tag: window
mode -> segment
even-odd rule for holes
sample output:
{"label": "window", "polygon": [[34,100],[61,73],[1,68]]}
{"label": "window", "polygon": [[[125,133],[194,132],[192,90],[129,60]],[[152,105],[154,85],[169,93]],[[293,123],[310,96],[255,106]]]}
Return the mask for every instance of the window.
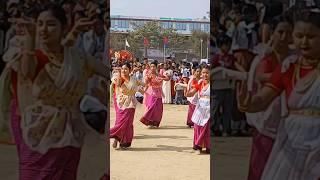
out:
{"label": "window", "polygon": [[186,23],[176,23],[176,29],[179,30],[186,30]]}
{"label": "window", "polygon": [[209,32],[209,24],[204,24],[204,30],[205,32]]}
{"label": "window", "polygon": [[201,24],[199,23],[190,23],[190,31],[197,30],[201,30]]}
{"label": "window", "polygon": [[115,20],[111,20],[111,28],[115,28]]}
{"label": "window", "polygon": [[146,21],[137,21],[137,25],[140,26],[144,26],[145,22]]}
{"label": "window", "polygon": [[173,23],[171,22],[161,22],[161,24],[162,28],[169,29],[169,28],[173,28]]}
{"label": "window", "polygon": [[129,21],[127,20],[119,20],[118,23],[118,27],[121,28],[129,28]]}

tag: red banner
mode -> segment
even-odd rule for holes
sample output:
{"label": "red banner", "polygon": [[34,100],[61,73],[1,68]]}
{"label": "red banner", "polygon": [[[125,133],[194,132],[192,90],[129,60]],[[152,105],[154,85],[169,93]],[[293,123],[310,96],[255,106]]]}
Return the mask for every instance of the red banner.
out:
{"label": "red banner", "polygon": [[145,46],[149,45],[149,41],[145,36],[144,38],[144,44]]}
{"label": "red banner", "polygon": [[164,37],[163,41],[165,45],[167,45],[169,40],[168,41],[168,37]]}

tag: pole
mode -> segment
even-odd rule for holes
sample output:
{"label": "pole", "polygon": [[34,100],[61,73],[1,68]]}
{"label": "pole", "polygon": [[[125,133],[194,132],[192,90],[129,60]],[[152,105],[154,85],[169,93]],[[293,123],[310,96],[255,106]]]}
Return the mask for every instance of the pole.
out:
{"label": "pole", "polygon": [[164,55],[163,59],[164,57],[164,64],[165,62],[165,57],[166,51],[165,42],[164,45],[164,52],[163,57]]}
{"label": "pole", "polygon": [[148,58],[147,53],[147,46],[145,44],[145,57]]}
{"label": "pole", "polygon": [[201,38],[201,46],[200,59],[202,59],[202,55],[203,51],[202,53],[203,49],[202,46],[203,40]]}
{"label": "pole", "polygon": [[209,43],[207,43],[207,59],[209,59]]}

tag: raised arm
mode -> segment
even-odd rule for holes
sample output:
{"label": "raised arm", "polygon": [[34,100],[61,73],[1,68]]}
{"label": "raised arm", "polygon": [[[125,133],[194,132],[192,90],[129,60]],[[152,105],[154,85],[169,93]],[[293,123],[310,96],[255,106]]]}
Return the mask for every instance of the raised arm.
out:
{"label": "raised arm", "polygon": [[70,47],[74,45],[77,39],[79,34],[86,29],[91,26],[94,25],[95,21],[93,21],[88,18],[82,18],[78,20],[77,20],[72,29],[68,34],[62,41],[62,45]]}
{"label": "raised arm", "polygon": [[242,72],[246,72],[245,68],[242,66],[241,66],[236,60],[234,64],[236,69]]}
{"label": "raised arm", "polygon": [[21,61],[20,68],[22,75],[31,79],[33,79],[34,78],[36,69],[37,63],[35,56],[35,44],[36,30],[36,26],[35,22],[31,19],[16,19],[16,23],[19,23],[23,25],[25,33],[25,42],[23,43],[22,52],[22,56]]}
{"label": "raised arm", "polygon": [[190,89],[185,92],[185,97],[191,97],[195,95],[200,89],[200,84],[198,83],[193,83]]}
{"label": "raised arm", "polygon": [[195,95],[198,91],[196,88],[192,88],[188,91],[186,91],[185,96],[186,97],[191,97]]}
{"label": "raised arm", "polygon": [[273,88],[266,86],[259,90],[257,94],[253,95],[250,94],[247,90],[247,83],[243,82],[242,82],[240,86],[238,86],[238,94],[237,98],[238,102],[238,107],[240,111],[253,113],[254,112],[259,112],[265,110],[269,105],[278,95],[278,94]]}
{"label": "raised arm", "polygon": [[108,66],[104,64],[100,61],[97,61],[93,56],[89,55],[87,55],[87,62],[88,66],[93,72],[93,73],[103,77],[109,80],[110,80],[110,77],[111,67]]}

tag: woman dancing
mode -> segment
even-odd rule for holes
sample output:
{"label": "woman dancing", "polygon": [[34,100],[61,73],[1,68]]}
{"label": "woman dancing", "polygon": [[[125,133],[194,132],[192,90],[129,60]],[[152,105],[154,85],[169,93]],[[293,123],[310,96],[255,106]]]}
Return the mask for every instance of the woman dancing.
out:
{"label": "woman dancing", "polygon": [[[187,118],[187,122],[186,123],[189,128],[193,127],[194,125],[194,123],[192,121],[192,116],[195,109],[198,98],[198,94],[197,93],[193,95],[195,96],[189,97],[187,97],[187,99],[189,103]],[[199,82],[201,78],[201,68],[198,66],[193,69],[193,74],[189,81],[187,88],[187,92],[191,89],[193,84],[199,83]]]}
{"label": "woman dancing", "polygon": [[[72,47],[79,32],[95,23],[86,18],[77,21],[68,36],[62,41],[67,22],[64,10],[55,4],[50,4],[43,9],[38,16],[36,24],[24,19],[18,20],[23,23],[26,30],[24,46],[21,51],[20,65],[17,71],[17,85],[13,87],[17,95],[17,106],[18,108],[16,112],[17,120],[13,125],[15,141],[18,147],[19,165],[19,179],[69,179],[71,180],[76,179],[78,166],[80,159],[81,149],[85,135],[87,131],[87,126],[79,107],[79,103],[85,92],[88,80],[93,74],[98,74],[108,79],[108,67],[94,60],[89,56],[78,51],[76,48]],[[40,48],[36,50],[35,45],[36,34],[38,35]]]}
{"label": "woman dancing", "polygon": [[134,76],[130,76],[130,72],[132,69],[130,63],[125,63],[121,68],[121,75],[118,74],[117,76],[113,78],[113,82],[116,86],[116,103],[117,107],[116,112],[116,120],[115,125],[110,131],[110,138],[115,138],[113,145],[113,148],[117,148],[119,141],[120,143],[120,148],[125,149],[131,146],[132,141],[134,132],[133,125],[134,116],[136,107],[137,101],[134,94],[138,91],[142,93],[144,92],[139,87],[144,84],[137,80]]}
{"label": "woman dancing", "polygon": [[319,63],[320,53],[317,46],[320,42],[320,13],[308,11],[306,14],[295,16],[298,17],[294,25],[293,38],[295,46],[300,53],[290,56],[280,65],[275,70],[272,74],[270,81],[253,96],[249,95],[245,83],[239,88],[238,105],[239,109],[245,112],[257,112],[265,110],[273,100],[283,92],[284,101],[282,109],[283,120],[281,121],[273,147],[261,178],[263,180],[281,180],[286,179],[305,180],[303,179],[314,180],[319,179],[320,175],[320,132],[319,128],[320,124],[320,101],[319,97],[320,85],[320,67]]}
{"label": "woman dancing", "polygon": [[210,154],[210,78],[209,74],[210,70],[208,65],[203,65],[201,70],[202,80],[201,82],[194,82],[191,89],[184,95],[187,97],[191,97],[195,95],[196,94],[198,94],[198,98],[196,106],[194,112],[192,116],[192,121],[194,124],[194,145],[193,149],[196,150],[200,150],[200,154],[201,153],[203,148],[206,148],[206,153]]}
{"label": "woman dancing", "polygon": [[[280,102],[280,98],[276,98],[268,108],[272,111],[268,111],[256,113],[246,113],[249,124],[255,127],[253,135],[252,148],[251,153],[249,173],[248,180],[255,180],[260,179],[263,172],[264,168],[272,149],[278,126],[279,126],[281,110]],[[256,57],[261,59],[255,59],[253,63],[255,65],[257,60],[257,66],[252,65],[250,71],[257,72],[251,75],[258,80],[259,84],[259,89],[270,79],[271,75],[274,70],[278,65],[282,64],[283,60],[288,56],[289,52],[289,45],[292,39],[292,25],[290,21],[284,17],[279,17],[276,19],[274,19],[270,25],[271,30],[273,30],[271,43],[269,44],[272,46],[264,48],[262,54]]]}
{"label": "woman dancing", "polygon": [[160,76],[157,71],[157,63],[158,62],[154,61],[150,63],[150,68],[149,72],[146,76],[146,91],[145,93],[147,98],[145,100],[146,112],[142,118],[140,120],[142,123],[151,128],[159,127],[160,123],[162,119],[163,112],[163,108],[162,97],[163,97],[162,84],[163,81],[168,81],[171,79],[168,77],[164,76]]}

